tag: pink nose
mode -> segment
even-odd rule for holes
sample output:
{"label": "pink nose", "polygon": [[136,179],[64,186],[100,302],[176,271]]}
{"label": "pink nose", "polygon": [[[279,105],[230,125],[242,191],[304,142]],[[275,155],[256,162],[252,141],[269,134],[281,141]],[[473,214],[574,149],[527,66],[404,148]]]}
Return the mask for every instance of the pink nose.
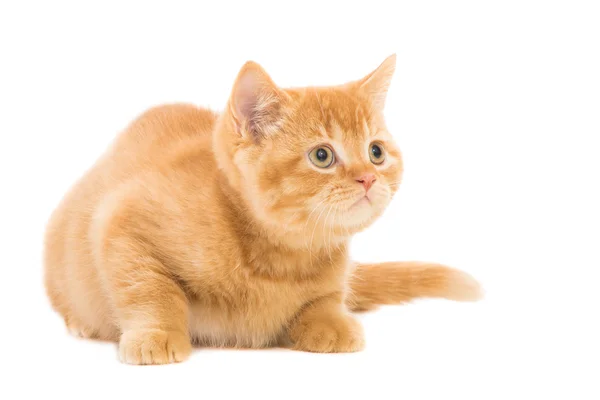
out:
{"label": "pink nose", "polygon": [[366,174],[356,179],[357,182],[362,184],[367,192],[372,186],[376,180],[375,175],[373,174]]}

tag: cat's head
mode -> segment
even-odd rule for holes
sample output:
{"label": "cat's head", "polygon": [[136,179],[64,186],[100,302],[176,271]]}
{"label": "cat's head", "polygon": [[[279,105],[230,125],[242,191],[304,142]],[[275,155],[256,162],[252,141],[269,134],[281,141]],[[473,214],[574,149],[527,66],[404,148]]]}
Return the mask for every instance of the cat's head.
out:
{"label": "cat's head", "polygon": [[387,92],[395,67],[395,56],[390,56],[374,71],[362,79],[342,85],[330,87],[285,89],[278,87],[261,67],[253,62],[246,63],[241,70],[234,85],[230,100],[215,132],[214,149],[219,165],[257,218],[271,227],[280,230],[281,234],[296,233],[311,237],[310,241],[345,237],[361,230],[369,225],[384,211],[398,187],[402,173],[402,160],[400,152],[386,128],[382,114]]}

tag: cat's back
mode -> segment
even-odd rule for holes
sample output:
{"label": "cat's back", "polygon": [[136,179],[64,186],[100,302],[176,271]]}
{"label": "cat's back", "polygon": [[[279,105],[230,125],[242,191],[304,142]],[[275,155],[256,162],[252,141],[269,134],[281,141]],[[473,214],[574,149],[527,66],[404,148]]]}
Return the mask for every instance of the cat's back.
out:
{"label": "cat's back", "polygon": [[181,143],[189,140],[198,141],[206,140],[206,145],[210,147],[210,139],[212,130],[218,115],[212,111],[187,104],[171,104],[151,108],[132,122],[126,130],[117,137],[107,155],[113,166],[138,168],[144,166],[149,167],[158,163],[164,158],[169,156],[172,150],[178,147]]}
{"label": "cat's back", "polygon": [[[67,193],[48,221],[45,239],[45,278],[47,290],[54,307],[67,319],[69,315],[86,315],[92,310],[78,310],[74,313],[73,307],[78,307],[77,302],[71,301],[81,296],[89,296],[98,291],[99,287],[93,266],[94,261],[90,250],[90,226],[94,213],[103,200],[131,181],[142,178],[156,169],[163,169],[189,143],[193,142],[195,147],[205,149],[207,157],[211,157],[212,129],[217,117],[214,112],[191,105],[181,104],[159,106],[150,109],[133,121],[114,141],[102,156]],[[85,284],[70,284],[74,282],[85,282]]]}
{"label": "cat's back", "polygon": [[85,210],[93,209],[95,203],[109,192],[126,182],[139,177],[153,170],[163,169],[187,147],[192,143],[195,148],[205,150],[209,159],[212,152],[212,129],[218,115],[209,110],[186,104],[172,104],[159,106],[149,109],[133,121],[123,132],[118,135],[106,151],[72,188],[65,196],[51,219],[62,219],[54,217],[64,209],[69,209],[68,216],[76,217],[77,211],[80,207]]}

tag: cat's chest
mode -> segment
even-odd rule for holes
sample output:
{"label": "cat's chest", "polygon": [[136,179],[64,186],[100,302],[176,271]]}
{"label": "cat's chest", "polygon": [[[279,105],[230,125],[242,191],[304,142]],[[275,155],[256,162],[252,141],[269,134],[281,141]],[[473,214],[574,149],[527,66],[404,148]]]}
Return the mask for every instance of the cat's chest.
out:
{"label": "cat's chest", "polygon": [[310,265],[311,260],[294,257],[286,259],[280,255],[265,257],[256,255],[249,259],[240,259],[236,265],[222,265],[218,267],[219,271],[208,269],[203,291],[190,303],[190,329],[193,337],[203,344],[226,346],[261,347],[270,344],[279,337],[289,322],[306,303],[337,288],[343,282],[344,268],[343,259],[330,258],[326,260],[316,258],[311,261],[320,265]]}

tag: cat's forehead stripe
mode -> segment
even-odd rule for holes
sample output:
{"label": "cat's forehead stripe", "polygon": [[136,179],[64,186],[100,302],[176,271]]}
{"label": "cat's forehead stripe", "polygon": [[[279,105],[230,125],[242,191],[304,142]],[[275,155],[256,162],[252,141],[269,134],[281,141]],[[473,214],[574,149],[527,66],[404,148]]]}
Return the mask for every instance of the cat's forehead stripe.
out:
{"label": "cat's forehead stripe", "polygon": [[344,142],[345,136],[342,130],[339,125],[334,120],[334,123],[330,124],[330,128],[328,131],[329,137],[334,141],[342,143]]}
{"label": "cat's forehead stripe", "polygon": [[343,142],[347,140],[364,139],[370,137],[372,133],[369,124],[368,113],[363,104],[352,95],[343,90],[334,90],[324,91],[318,88],[313,88],[304,92],[308,94],[305,98],[308,102],[303,104],[308,107],[314,118],[318,119],[330,139]]}

